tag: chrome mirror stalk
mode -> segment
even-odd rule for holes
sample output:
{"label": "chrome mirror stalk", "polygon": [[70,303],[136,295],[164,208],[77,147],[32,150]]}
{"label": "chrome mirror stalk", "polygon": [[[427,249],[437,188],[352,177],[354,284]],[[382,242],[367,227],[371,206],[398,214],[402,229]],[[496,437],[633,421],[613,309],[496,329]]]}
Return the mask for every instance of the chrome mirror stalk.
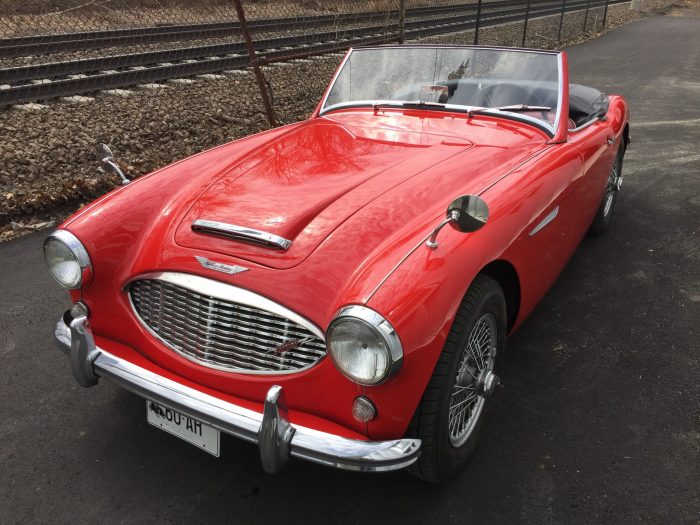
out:
{"label": "chrome mirror stalk", "polygon": [[448,217],[443,221],[435,228],[426,242],[426,246],[432,249],[435,249],[439,246],[436,239],[438,234],[443,227],[449,224],[458,220],[460,213],[458,210],[454,210],[448,213]]}
{"label": "chrome mirror stalk", "polygon": [[446,219],[439,224],[433,231],[427,240],[426,245],[431,249],[436,249],[438,245],[436,238],[441,229],[448,224],[452,226],[455,230],[465,233],[473,232],[484,226],[488,218],[489,212],[488,207],[484,200],[478,196],[472,195],[463,195],[453,200],[447,208]]}
{"label": "chrome mirror stalk", "polygon": [[115,174],[121,178],[122,185],[128,184],[131,182],[125,175],[117,163],[111,150],[105,143],[97,143],[96,150],[97,158],[100,165],[105,171]]}

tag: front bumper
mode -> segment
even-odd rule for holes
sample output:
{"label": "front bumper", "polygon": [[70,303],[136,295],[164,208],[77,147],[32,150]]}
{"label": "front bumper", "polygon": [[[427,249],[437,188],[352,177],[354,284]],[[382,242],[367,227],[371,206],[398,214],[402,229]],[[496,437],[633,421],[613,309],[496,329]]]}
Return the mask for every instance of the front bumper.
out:
{"label": "front bumper", "polygon": [[72,318],[68,312],[56,323],[55,340],[58,347],[69,355],[74,376],[80,385],[86,387],[95,385],[103,377],[132,392],[201,421],[223,432],[258,444],[263,468],[270,473],[279,472],[291,455],[327,466],[359,471],[389,471],[403,468],[415,462],[420,453],[421,441],[416,439],[400,439],[374,442],[350,439],[305,427],[291,425],[288,420],[284,390],[279,386],[272,386],[267,394],[262,414],[209,395],[136,365],[96,346],[86,317]]}

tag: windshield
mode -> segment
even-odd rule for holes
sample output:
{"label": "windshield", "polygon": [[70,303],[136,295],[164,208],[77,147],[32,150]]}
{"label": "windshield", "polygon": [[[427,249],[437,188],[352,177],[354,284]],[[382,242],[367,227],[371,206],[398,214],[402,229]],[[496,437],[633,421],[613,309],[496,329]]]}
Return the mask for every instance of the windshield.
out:
{"label": "windshield", "polygon": [[553,134],[557,124],[560,102],[560,61],[557,53],[470,47],[439,47],[418,46],[414,47],[387,47],[354,49],[347,58],[335,80],[321,109],[321,113],[344,107],[384,105],[388,106],[417,105],[422,108],[455,110],[485,108],[487,113],[500,114],[531,121]]}

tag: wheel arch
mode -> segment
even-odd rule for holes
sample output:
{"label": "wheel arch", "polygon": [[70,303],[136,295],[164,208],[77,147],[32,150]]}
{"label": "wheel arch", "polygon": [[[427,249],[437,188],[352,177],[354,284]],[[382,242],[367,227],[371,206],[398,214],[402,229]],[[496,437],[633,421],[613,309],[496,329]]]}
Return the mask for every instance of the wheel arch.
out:
{"label": "wheel arch", "polygon": [[497,281],[501,287],[505,296],[508,325],[508,331],[510,332],[514,326],[517,319],[520,308],[521,298],[521,291],[519,275],[513,264],[504,259],[499,259],[491,262],[484,266],[478,273],[485,275]]}

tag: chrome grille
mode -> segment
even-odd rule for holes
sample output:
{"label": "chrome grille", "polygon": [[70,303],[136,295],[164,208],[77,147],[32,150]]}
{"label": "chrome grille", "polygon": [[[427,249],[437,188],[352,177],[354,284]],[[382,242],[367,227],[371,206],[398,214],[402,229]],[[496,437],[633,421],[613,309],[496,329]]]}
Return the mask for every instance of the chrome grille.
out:
{"label": "chrome grille", "polygon": [[174,283],[159,279],[141,279],[130,284],[129,293],[136,313],[147,327],[168,346],[188,358],[206,366],[226,370],[264,373],[297,371],[312,366],[326,355],[325,341],[310,330],[282,315],[248,305],[199,293]]}

